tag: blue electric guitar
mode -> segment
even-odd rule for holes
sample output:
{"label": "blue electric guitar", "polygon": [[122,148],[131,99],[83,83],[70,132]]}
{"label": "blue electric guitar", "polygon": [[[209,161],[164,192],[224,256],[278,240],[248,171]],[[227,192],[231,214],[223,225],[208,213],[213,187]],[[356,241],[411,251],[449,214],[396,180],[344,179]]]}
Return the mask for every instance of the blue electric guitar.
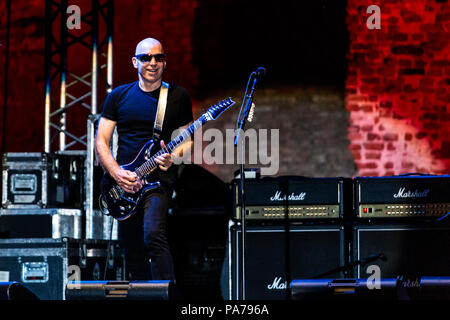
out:
{"label": "blue electric guitar", "polygon": [[174,139],[166,145],[166,150],[160,149],[156,152],[158,146],[154,146],[153,140],[149,140],[141,149],[136,157],[131,163],[121,166],[122,169],[128,170],[134,172],[144,183],[142,189],[134,194],[125,192],[109,174],[105,173],[101,182],[101,195],[99,201],[102,212],[109,215],[118,220],[124,220],[130,217],[135,213],[138,206],[145,193],[157,188],[161,185],[154,176],[153,171],[159,168],[155,158],[165,153],[172,153],[180,144],[189,139],[195,130],[199,128],[208,121],[217,119],[220,114],[231,106],[236,103],[229,98],[215,105],[211,106],[204,114]]}

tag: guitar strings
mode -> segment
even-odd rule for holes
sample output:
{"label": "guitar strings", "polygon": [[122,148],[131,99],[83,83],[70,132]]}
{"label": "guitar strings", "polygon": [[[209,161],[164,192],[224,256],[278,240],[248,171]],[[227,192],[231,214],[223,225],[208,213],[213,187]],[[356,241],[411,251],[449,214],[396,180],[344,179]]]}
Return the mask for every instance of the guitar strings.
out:
{"label": "guitar strings", "polygon": [[[191,135],[205,122],[205,118],[203,114],[199,119],[192,124],[176,138],[166,145],[166,147],[170,154],[173,150],[173,149]],[[156,167],[157,163],[155,162],[155,158],[167,152],[165,150],[161,149],[153,156],[136,169],[135,172],[138,176],[138,177],[142,178]],[[186,137],[183,135],[186,134]]]}

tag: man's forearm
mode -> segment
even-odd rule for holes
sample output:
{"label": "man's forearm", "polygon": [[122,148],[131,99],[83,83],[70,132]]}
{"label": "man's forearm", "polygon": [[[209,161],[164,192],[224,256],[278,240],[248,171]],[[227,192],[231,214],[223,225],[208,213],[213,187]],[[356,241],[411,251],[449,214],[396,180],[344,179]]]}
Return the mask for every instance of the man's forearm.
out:
{"label": "man's forearm", "polygon": [[114,172],[121,167],[119,165],[112,155],[110,148],[104,143],[102,142],[98,142],[97,140],[96,144],[96,148],[95,148],[97,156],[103,169],[107,171],[113,178],[114,176]]}

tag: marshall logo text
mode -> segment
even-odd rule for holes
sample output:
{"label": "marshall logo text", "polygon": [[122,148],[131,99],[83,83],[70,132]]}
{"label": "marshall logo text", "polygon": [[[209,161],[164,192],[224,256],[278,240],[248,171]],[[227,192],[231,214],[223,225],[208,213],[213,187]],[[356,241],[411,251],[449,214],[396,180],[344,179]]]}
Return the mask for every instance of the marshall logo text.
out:
{"label": "marshall logo text", "polygon": [[275,277],[273,283],[268,285],[267,288],[269,290],[285,290],[287,287],[287,282],[281,282],[282,278],[283,277]]}
{"label": "marshall logo text", "polygon": [[[306,194],[306,192],[303,192],[296,195],[293,192],[290,196],[289,194],[288,200],[291,201],[295,200],[297,201],[301,201],[305,200]],[[286,199],[286,195],[281,196],[281,191],[276,191],[275,195],[271,197],[270,196],[270,201],[285,201]]]}
{"label": "marshall logo text", "polygon": [[392,196],[395,198],[423,198],[427,197],[430,191],[429,189],[424,190],[421,192],[417,191],[419,190],[412,191],[410,190],[406,191],[405,192],[406,188],[400,188],[398,192]]}

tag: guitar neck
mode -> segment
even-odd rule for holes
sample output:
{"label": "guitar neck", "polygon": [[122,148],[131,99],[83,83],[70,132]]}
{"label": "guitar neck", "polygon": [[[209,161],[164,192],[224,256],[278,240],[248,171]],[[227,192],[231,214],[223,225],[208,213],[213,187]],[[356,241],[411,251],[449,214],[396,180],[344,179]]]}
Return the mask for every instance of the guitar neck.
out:
{"label": "guitar neck", "polygon": [[178,146],[190,138],[198,128],[200,128],[204,123],[208,121],[205,115],[203,115],[194,122],[186,129],[174,139],[167,144],[166,145],[166,149],[161,149],[156,153],[148,160],[138,167],[135,171],[139,178],[143,178],[144,177],[155,169],[158,165],[155,160],[159,156],[167,153],[171,154]]}

